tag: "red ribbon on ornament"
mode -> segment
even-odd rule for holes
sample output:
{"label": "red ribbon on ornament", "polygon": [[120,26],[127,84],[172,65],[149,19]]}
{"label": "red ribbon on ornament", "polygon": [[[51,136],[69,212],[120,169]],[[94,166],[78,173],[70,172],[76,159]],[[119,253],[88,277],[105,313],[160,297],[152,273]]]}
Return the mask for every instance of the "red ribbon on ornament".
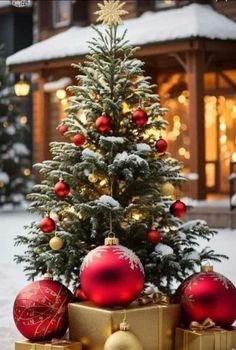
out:
{"label": "red ribbon on ornament", "polygon": [[194,332],[201,331],[208,331],[206,330],[218,331],[222,329],[218,326],[216,326],[216,324],[211,318],[207,318],[202,323],[196,322],[198,321],[193,321],[191,322],[189,327],[191,331],[196,331]]}

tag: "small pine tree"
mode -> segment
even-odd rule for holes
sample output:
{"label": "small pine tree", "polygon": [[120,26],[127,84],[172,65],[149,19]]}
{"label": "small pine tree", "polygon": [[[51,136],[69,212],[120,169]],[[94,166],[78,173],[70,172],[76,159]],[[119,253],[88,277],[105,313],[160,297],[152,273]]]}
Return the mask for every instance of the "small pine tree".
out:
{"label": "small pine tree", "polygon": [[25,117],[20,116],[16,107],[16,101],[13,94],[13,90],[6,67],[4,58],[0,56],[0,208],[5,204],[10,204],[17,205],[21,204],[24,199],[26,194],[29,193],[32,188],[32,180],[30,176],[31,160],[30,151],[26,144],[30,136],[30,131],[29,127],[25,122]]}
{"label": "small pine tree", "polygon": [[[78,85],[68,88],[71,94],[67,117],[63,122],[65,137],[72,138],[73,142],[54,142],[50,144],[52,159],[34,166],[45,179],[34,187],[34,192],[29,197],[33,201],[29,210],[39,213],[43,217],[50,215],[56,222],[56,230],[51,234],[44,234],[36,221],[27,227],[27,234],[16,237],[16,244],[26,244],[27,249],[24,255],[15,257],[17,263],[25,262],[25,270],[30,280],[45,272],[47,268],[52,269],[56,277],[77,283],[81,263],[88,252],[95,247],[103,244],[105,238],[111,229],[120,240],[121,244],[135,251],[143,263],[146,275],[146,281],[155,284],[161,291],[170,293],[174,282],[182,280],[206,259],[220,261],[221,255],[215,254],[211,248],[199,249],[198,238],[210,239],[215,233],[203,222],[184,223],[178,218],[170,213],[170,206],[174,199],[161,193],[163,184],[170,183],[177,188],[186,180],[181,172],[182,165],[167,152],[161,155],[155,149],[156,135],[166,128],[165,109],[161,107],[159,97],[154,92],[155,86],[150,83],[150,77],[144,77],[143,62],[134,57],[136,51],[126,39],[126,32],[120,34],[117,22],[112,22],[103,30],[93,27],[98,35],[89,42],[89,52],[83,65],[79,64],[73,66],[80,71],[77,77]],[[70,194],[62,199],[55,195],[54,186],[61,179],[70,186]],[[161,242],[153,245],[147,238],[147,233],[154,226],[161,234]],[[55,234],[65,242],[61,250],[50,249],[49,241]],[[134,120],[133,112],[140,108],[148,114],[145,123]],[[76,142],[75,135],[80,135]],[[86,143],[82,144],[84,140],[85,135]]]}

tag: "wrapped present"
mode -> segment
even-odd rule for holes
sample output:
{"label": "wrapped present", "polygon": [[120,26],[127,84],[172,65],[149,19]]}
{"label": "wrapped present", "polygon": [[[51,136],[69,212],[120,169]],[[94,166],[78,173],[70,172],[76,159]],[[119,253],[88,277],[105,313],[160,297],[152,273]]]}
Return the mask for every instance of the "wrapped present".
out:
{"label": "wrapped present", "polygon": [[[180,323],[180,306],[176,304],[157,305],[147,300],[147,305],[141,305],[134,303],[124,309],[116,309],[102,308],[94,305],[88,302],[76,303],[69,304],[69,332],[71,340],[78,340],[85,345],[87,350],[103,350],[104,344],[109,335],[119,329],[119,325],[126,314],[127,320],[130,326],[130,330],[139,340],[142,345],[144,350],[174,350],[174,339],[175,329]],[[145,304],[144,299],[142,304]]]}
{"label": "wrapped present", "polygon": [[221,329],[217,327],[205,328],[200,329],[200,327],[197,329],[186,329],[178,328],[176,329],[175,348],[177,350],[231,350],[233,345],[232,344],[232,331],[228,331]]}
{"label": "wrapped present", "polygon": [[34,342],[33,342],[26,340],[22,340],[15,342],[15,350],[82,350],[82,346],[80,342],[76,341],[63,340],[53,339],[52,341]]}

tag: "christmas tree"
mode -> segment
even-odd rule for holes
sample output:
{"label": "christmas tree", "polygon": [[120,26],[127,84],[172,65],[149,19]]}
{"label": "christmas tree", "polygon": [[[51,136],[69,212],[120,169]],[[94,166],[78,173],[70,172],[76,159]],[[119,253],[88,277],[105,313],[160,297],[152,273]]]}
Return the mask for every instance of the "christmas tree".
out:
{"label": "christmas tree", "polygon": [[17,263],[25,262],[25,270],[30,280],[42,274],[48,269],[53,271],[55,277],[77,284],[81,264],[87,253],[104,242],[105,237],[113,235],[119,238],[121,244],[133,250],[141,260],[145,270],[146,282],[152,283],[164,292],[170,293],[176,281],[180,282],[205,260],[220,261],[221,256],[208,247],[200,251],[198,241],[199,237],[208,240],[216,233],[201,221],[183,223],[180,218],[186,213],[186,206],[175,195],[185,179],[182,173],[182,165],[168,153],[168,143],[161,135],[166,126],[165,109],[160,106],[159,96],[154,92],[156,88],[144,74],[143,63],[135,57],[136,48],[132,47],[126,38],[126,32],[119,27],[120,16],[124,14],[123,5],[116,1],[105,1],[104,5],[100,5],[99,18],[107,27],[94,27],[96,35],[89,43],[89,52],[84,63],[73,65],[79,72],[77,76],[78,85],[69,87],[70,98],[70,106],[67,110],[67,116],[58,129],[65,142],[54,142],[50,144],[52,159],[34,166],[44,178],[42,182],[34,187],[34,191],[29,197],[32,201],[30,210],[39,214],[43,217],[41,221],[33,223],[26,228],[26,234],[17,237],[16,244],[25,244],[27,249],[24,255],[15,257]]}
{"label": "christmas tree", "polygon": [[11,79],[7,72],[4,58],[0,56],[0,206],[11,203],[12,204],[21,204],[24,199],[26,194],[30,192],[32,188],[31,169],[31,160],[30,151],[26,144],[29,140],[30,134],[30,130],[27,124],[27,117],[19,114],[16,105],[16,97],[14,97]]}

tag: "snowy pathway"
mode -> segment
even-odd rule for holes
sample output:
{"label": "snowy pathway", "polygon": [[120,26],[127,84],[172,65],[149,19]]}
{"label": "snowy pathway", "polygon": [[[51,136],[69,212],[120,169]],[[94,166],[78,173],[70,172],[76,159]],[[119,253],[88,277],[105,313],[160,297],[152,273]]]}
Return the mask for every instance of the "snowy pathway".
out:
{"label": "snowy pathway", "polygon": [[[23,233],[23,226],[33,220],[33,216],[27,213],[19,212],[17,213],[0,213],[1,250],[0,257],[0,350],[13,350],[14,341],[21,338],[16,329],[12,317],[12,305],[16,295],[21,288],[27,283],[23,273],[22,272],[22,266],[16,266],[13,261],[13,255],[24,249],[13,246],[13,238],[18,234]],[[224,229],[226,230],[220,230],[218,235],[211,241],[211,247],[220,253],[228,255],[231,259],[221,264],[215,264],[215,270],[222,273],[230,279],[236,285],[236,255],[234,250],[236,246],[236,230]],[[204,241],[204,247],[206,244]]]}

